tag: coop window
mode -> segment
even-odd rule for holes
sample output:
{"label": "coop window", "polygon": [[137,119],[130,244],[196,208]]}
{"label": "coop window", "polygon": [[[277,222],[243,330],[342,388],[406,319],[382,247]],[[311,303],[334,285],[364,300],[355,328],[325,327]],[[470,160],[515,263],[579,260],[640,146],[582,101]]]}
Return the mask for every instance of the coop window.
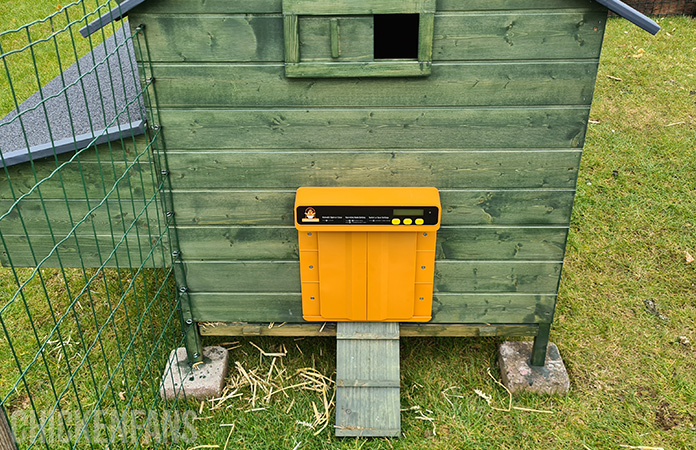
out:
{"label": "coop window", "polygon": [[285,73],[287,77],[313,78],[330,77],[385,77],[428,76],[431,72],[436,0],[404,0],[394,1],[354,0],[347,1],[327,0],[282,0],[284,29],[285,57]]}
{"label": "coop window", "polygon": [[387,59],[418,59],[419,27],[419,14],[374,14],[374,60]]}

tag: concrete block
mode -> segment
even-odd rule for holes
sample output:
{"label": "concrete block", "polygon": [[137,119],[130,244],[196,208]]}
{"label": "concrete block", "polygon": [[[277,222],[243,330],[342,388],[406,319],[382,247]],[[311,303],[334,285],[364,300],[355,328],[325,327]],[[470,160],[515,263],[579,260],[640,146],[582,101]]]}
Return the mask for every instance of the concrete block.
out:
{"label": "concrete block", "polygon": [[220,346],[203,347],[203,362],[193,367],[189,366],[185,347],[179,348],[172,351],[160,385],[160,394],[164,400],[172,400],[176,398],[193,397],[200,399],[216,397],[221,395],[228,371],[228,351]]}
{"label": "concrete block", "polygon": [[543,367],[530,366],[532,347],[532,341],[515,341],[513,342],[505,342],[500,346],[498,362],[503,384],[513,393],[528,392],[551,395],[564,395],[568,393],[570,385],[566,369],[556,345],[549,342],[547,349],[546,362]]}

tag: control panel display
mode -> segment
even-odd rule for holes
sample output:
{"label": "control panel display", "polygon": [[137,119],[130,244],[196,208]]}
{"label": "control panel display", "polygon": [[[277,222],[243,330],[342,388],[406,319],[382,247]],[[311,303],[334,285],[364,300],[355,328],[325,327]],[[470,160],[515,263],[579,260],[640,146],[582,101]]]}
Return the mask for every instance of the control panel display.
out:
{"label": "control panel display", "polygon": [[438,221],[438,215],[439,211],[437,207],[419,207],[415,208],[343,206],[298,206],[296,215],[298,224],[347,225],[436,225]]}

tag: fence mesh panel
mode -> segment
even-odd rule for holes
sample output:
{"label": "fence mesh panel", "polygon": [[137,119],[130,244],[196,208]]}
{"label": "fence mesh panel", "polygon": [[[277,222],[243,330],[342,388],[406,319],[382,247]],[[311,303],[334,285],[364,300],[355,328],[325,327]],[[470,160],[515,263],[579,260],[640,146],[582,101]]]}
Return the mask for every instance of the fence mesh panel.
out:
{"label": "fence mesh panel", "polygon": [[111,22],[86,39],[78,31],[110,9],[119,7],[115,0],[80,0],[63,7],[49,17],[0,34],[0,148],[0,356],[0,448],[167,448],[174,442],[184,440],[193,427],[182,414],[186,403],[182,395],[164,402],[160,395],[160,381],[171,350],[183,344],[180,303],[174,282],[172,252],[177,242],[168,185],[166,157],[156,115],[156,96],[149,76],[147,30],[130,27],[126,20]]}

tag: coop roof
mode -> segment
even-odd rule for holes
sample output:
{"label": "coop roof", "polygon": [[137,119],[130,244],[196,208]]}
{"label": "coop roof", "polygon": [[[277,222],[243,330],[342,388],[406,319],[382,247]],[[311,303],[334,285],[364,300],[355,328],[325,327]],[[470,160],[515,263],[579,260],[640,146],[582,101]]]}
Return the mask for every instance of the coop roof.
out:
{"label": "coop roof", "polygon": [[[595,0],[599,3],[603,5],[615,13],[625,18],[646,31],[654,35],[660,30],[660,26],[654,21],[638,11],[619,0]],[[119,4],[90,23],[85,27],[80,30],[81,34],[86,37],[93,33],[112,21],[121,19],[129,11],[147,0],[118,0]]]}
{"label": "coop roof", "polygon": [[13,165],[61,153],[83,149],[91,144],[98,144],[121,139],[129,139],[144,132],[145,115],[143,101],[138,95],[141,89],[131,40],[126,39],[127,26],[122,27],[91,52],[79,60],[0,120],[0,147],[6,167]]}

